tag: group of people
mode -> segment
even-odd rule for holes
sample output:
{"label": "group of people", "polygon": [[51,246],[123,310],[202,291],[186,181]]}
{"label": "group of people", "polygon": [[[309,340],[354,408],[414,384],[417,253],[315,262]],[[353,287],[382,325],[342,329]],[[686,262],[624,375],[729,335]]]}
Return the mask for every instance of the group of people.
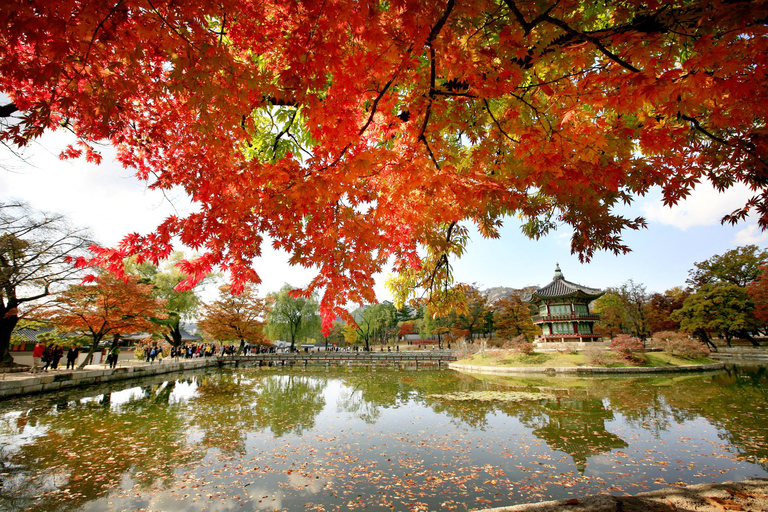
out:
{"label": "group of people", "polygon": [[[184,345],[186,346],[171,347],[169,355],[173,359],[177,360],[181,358],[188,359],[202,357],[209,357],[216,354],[216,347],[211,344],[198,345],[196,344]],[[147,345],[144,350],[145,361],[151,364],[157,359],[161,364],[164,356],[163,347],[156,345]]]}
{"label": "group of people", "polygon": [[[33,374],[39,371],[57,370],[60,361],[64,355],[64,347],[57,344],[51,344],[47,346],[40,342],[34,345],[32,356],[33,365],[30,371]],[[79,353],[79,348],[74,346],[69,348],[66,355],[67,363],[66,369],[69,370],[71,366],[74,371]]]}

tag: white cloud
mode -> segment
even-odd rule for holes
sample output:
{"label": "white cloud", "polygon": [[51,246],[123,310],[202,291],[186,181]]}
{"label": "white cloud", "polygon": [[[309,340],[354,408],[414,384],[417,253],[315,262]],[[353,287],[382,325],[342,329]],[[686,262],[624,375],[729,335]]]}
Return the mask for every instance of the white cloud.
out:
{"label": "white cloud", "polygon": [[697,226],[708,226],[719,225],[723,216],[732,212],[745,204],[748,199],[755,194],[744,185],[738,184],[723,192],[719,192],[707,182],[698,185],[688,198],[672,207],[666,207],[659,201],[648,201],[640,204],[642,211],[648,221],[673,226],[683,230]]}
{"label": "white cloud", "polygon": [[756,223],[752,223],[736,233],[734,240],[737,245],[746,245],[750,244],[761,245],[768,241],[768,232],[762,231]]}

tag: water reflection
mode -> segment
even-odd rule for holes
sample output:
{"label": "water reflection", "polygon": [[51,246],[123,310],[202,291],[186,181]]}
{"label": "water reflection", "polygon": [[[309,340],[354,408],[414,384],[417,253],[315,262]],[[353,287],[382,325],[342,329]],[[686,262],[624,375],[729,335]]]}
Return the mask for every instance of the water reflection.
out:
{"label": "water reflection", "polygon": [[677,482],[694,483],[768,475],[768,377],[763,369],[700,375],[613,379],[601,378],[496,378],[468,376],[448,371],[286,371],[274,369],[240,369],[189,374],[177,379],[158,377],[133,384],[105,386],[0,402],[0,462],[2,466],[0,508],[11,510],[186,510],[206,507],[210,510],[344,509],[364,506],[372,510],[477,507],[566,497],[591,492],[640,492]]}

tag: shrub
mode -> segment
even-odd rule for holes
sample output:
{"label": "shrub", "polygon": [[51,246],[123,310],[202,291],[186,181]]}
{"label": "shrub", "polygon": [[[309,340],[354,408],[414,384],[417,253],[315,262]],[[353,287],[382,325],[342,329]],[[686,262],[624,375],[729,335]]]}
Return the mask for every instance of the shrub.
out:
{"label": "shrub", "polygon": [[534,351],[534,347],[532,343],[528,341],[527,337],[523,334],[509,340],[503,345],[503,348],[516,351],[522,354],[527,355],[531,355]]}
{"label": "shrub", "polygon": [[641,363],[645,361],[645,357],[644,352],[645,348],[643,342],[637,338],[626,334],[622,334],[617,336],[611,341],[610,346],[611,350],[615,352],[624,360],[631,363]]}
{"label": "shrub", "polygon": [[684,334],[671,331],[663,331],[654,334],[654,338],[655,344],[665,352],[672,355],[690,359],[697,359],[705,357],[710,354],[710,351],[705,345],[698,341],[690,338]]}
{"label": "shrub", "polygon": [[584,357],[586,363],[590,366],[606,366],[610,364],[611,360],[609,354],[606,350],[599,347],[587,347],[583,352]]}

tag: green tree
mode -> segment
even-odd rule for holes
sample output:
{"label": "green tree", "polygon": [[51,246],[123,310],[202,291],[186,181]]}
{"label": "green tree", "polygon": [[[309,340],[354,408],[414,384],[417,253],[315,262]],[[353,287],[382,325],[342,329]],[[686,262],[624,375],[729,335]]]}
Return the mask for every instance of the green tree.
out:
{"label": "green tree", "polygon": [[649,333],[646,316],[646,307],[650,299],[650,297],[646,290],[645,284],[636,283],[631,278],[615,291],[624,303],[625,318],[633,333],[644,341]]}
{"label": "green tree", "polygon": [[396,317],[396,310],[394,306],[387,302],[360,307],[352,315],[357,325],[358,338],[363,341],[367,349],[370,350],[370,342],[376,340],[384,344],[391,335],[395,335],[395,330],[397,326]]}
{"label": "green tree", "polygon": [[184,254],[177,251],[172,254],[162,269],[149,263],[136,264],[128,263],[126,268],[141,277],[143,282],[153,285],[153,296],[164,301],[166,317],[152,319],[163,328],[163,336],[172,346],[177,347],[182,344],[181,324],[183,320],[189,320],[195,317],[200,304],[200,300],[196,292],[195,288],[181,291],[175,289],[187,276],[179,270],[177,264],[184,259]]}
{"label": "green tree", "polygon": [[746,245],[728,251],[721,255],[716,255],[705,261],[694,264],[695,268],[689,271],[689,277],[686,282],[696,290],[705,284],[720,282],[730,283],[742,287],[746,286],[757,278],[760,273],[760,266],[768,263],[768,251],[762,250],[755,245]]}
{"label": "green tree", "polygon": [[452,315],[454,327],[458,327],[462,331],[466,332],[471,342],[476,333],[481,329],[485,320],[485,316],[489,309],[488,300],[487,296],[481,293],[475,285],[458,284],[457,288],[461,289],[463,293],[465,306],[459,310],[454,310]]}
{"label": "green tree", "polygon": [[683,331],[695,335],[714,350],[717,350],[711,338],[712,334],[722,334],[729,347],[734,334],[742,332],[755,327],[754,306],[745,288],[734,284],[723,282],[715,282],[702,285],[697,291],[685,299],[683,306],[672,314],[672,319],[680,323],[680,327]]}
{"label": "green tree", "polygon": [[288,338],[291,344],[289,349],[294,350],[296,340],[314,333],[319,329],[320,322],[319,311],[319,305],[316,295],[312,294],[310,297],[296,296],[291,293],[295,288],[286,283],[279,292],[268,295],[267,299],[273,309],[267,314],[266,334],[274,340]]}

